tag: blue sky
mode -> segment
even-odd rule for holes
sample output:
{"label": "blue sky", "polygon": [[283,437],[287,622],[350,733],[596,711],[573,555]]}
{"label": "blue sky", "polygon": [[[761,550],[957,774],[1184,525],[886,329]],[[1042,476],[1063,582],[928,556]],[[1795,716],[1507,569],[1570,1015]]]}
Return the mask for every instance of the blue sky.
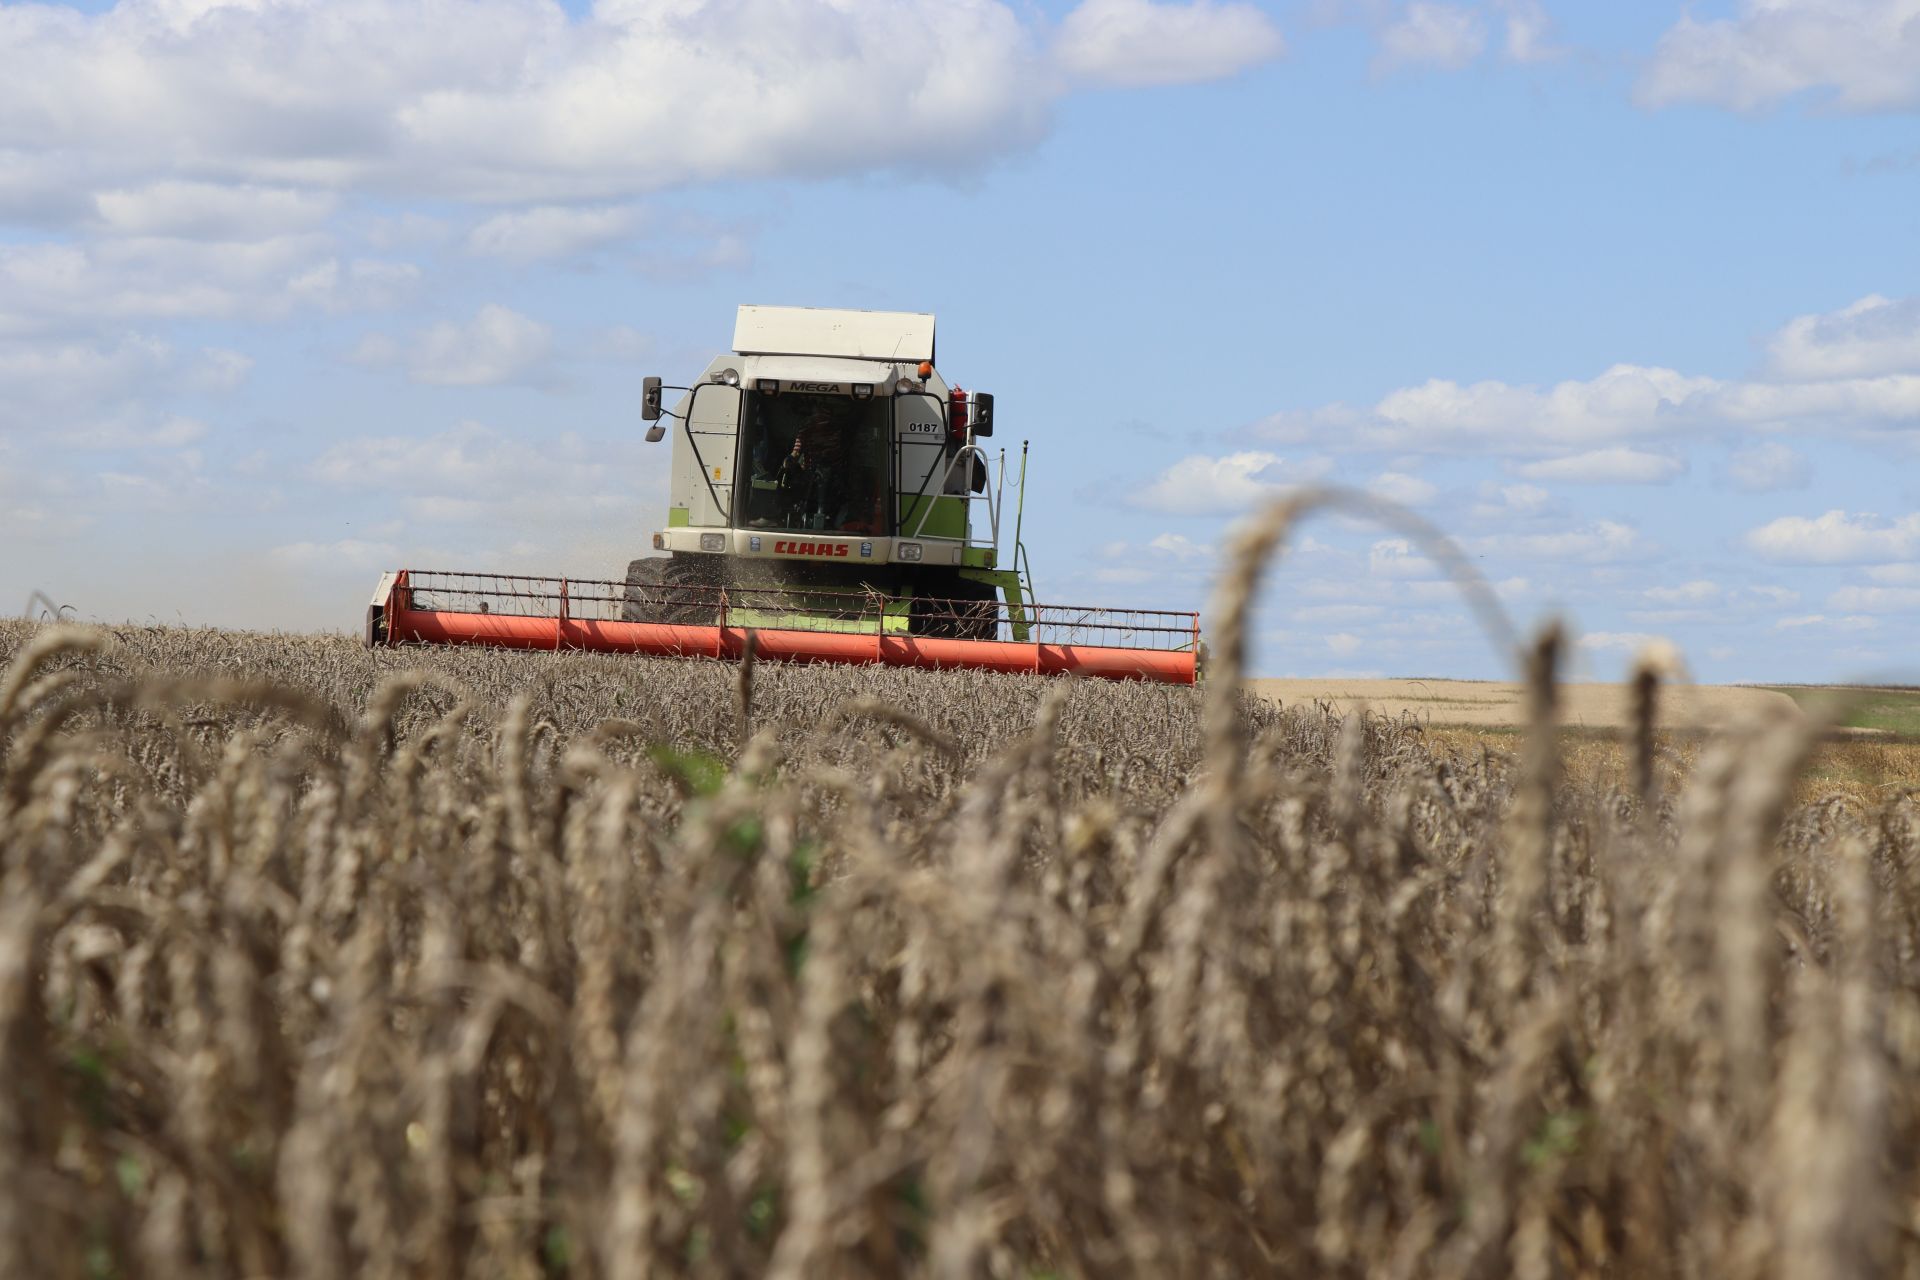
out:
{"label": "blue sky", "polygon": [[[1297,483],[1340,482],[1401,499],[1457,537],[1521,621],[1568,616],[1586,672],[1610,679],[1650,637],[1673,639],[1700,680],[1920,679],[1920,0],[1748,0],[1719,4],[1312,0],[1302,3],[958,0],[125,0],[65,6],[0,2],[0,608],[22,608],[36,589],[88,616],[292,629],[353,628],[378,570],[403,565],[616,576],[662,518],[667,451],[640,443],[639,378],[685,379],[728,342],[739,302],[934,310],[945,374],[998,396],[1001,442],[1033,441],[1027,529],[1041,595],[1066,602],[1202,607],[1224,532],[1254,504]],[[1309,527],[1266,585],[1255,661],[1266,674],[1502,675],[1503,669],[1431,566],[1388,532],[1334,519]]]}

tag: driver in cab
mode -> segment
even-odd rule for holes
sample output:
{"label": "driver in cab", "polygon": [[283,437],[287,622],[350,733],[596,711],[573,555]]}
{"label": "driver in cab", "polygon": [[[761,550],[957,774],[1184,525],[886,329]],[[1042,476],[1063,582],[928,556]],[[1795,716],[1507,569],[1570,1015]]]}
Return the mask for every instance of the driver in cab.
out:
{"label": "driver in cab", "polygon": [[845,425],[837,421],[829,408],[822,406],[812,411],[796,434],[785,468],[789,481],[802,495],[809,515],[818,517],[824,523],[831,523],[834,517],[835,493],[847,450]]}

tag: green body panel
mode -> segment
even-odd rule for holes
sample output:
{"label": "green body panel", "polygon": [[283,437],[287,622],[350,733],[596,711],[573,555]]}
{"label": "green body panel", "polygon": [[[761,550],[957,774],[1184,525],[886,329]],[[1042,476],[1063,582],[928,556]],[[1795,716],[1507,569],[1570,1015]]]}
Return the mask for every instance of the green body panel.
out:
{"label": "green body panel", "polygon": [[968,547],[963,550],[963,565],[968,568],[993,568],[997,561],[996,550],[991,547]]}
{"label": "green body panel", "polygon": [[690,509],[685,507],[670,507],[668,513],[668,528],[690,527]]}
{"label": "green body panel", "polygon": [[[964,539],[967,532],[967,503],[961,498],[941,496],[918,497],[907,495],[900,498],[900,536],[912,537]],[[920,524],[922,511],[929,503],[932,508],[927,512],[924,526]]]}
{"label": "green body panel", "polygon": [[[870,618],[841,619],[823,617],[805,612],[747,609],[735,607],[727,609],[726,621],[728,626],[772,630],[791,630],[851,634],[873,634],[876,622]],[[906,634],[909,629],[910,601],[887,601],[883,606],[880,628],[885,634]]]}

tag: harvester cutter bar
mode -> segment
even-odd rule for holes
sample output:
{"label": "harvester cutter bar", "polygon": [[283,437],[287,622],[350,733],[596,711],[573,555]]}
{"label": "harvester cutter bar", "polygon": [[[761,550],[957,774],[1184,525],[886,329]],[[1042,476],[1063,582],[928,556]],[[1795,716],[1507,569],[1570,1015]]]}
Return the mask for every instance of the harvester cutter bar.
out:
{"label": "harvester cutter bar", "polygon": [[805,587],[630,586],[623,582],[500,574],[407,570],[385,574],[368,613],[369,645],[440,644],[739,658],[752,632],[755,657],[780,660],[1083,675],[1187,684],[1197,680],[1199,622],[1197,613],[1022,603],[1017,621],[1003,601],[911,598]]}

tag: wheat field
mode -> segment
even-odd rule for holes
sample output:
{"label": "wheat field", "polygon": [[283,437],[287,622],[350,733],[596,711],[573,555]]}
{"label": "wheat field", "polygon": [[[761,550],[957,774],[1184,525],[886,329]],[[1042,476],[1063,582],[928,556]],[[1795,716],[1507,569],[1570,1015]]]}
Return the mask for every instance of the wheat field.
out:
{"label": "wheat field", "polygon": [[[1920,807],[1905,788],[1799,803],[1794,784],[1818,724],[1762,713],[1678,760],[1653,737],[1658,680],[1644,671],[1622,777],[1565,776],[1552,732],[1461,749],[1402,719],[1273,708],[1238,688],[1250,584],[1286,525],[1277,517],[1249,535],[1215,612],[1215,669],[1204,691],[988,676],[456,651],[367,653],[348,639],[0,624],[0,1276],[1482,1277],[1920,1275]],[[1550,630],[1526,647],[1531,720],[1550,725],[1560,638]]]}

